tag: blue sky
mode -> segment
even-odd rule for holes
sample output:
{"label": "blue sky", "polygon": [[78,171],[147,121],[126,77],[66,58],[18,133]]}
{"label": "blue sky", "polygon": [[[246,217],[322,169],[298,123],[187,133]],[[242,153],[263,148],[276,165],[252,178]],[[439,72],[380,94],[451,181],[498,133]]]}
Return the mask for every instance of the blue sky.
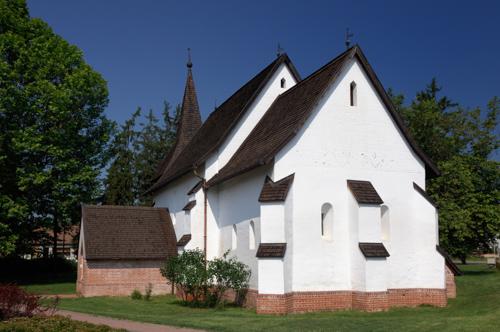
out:
{"label": "blue sky", "polygon": [[87,62],[103,75],[109,85],[110,103],[106,111],[109,117],[121,123],[139,106],[160,112],[164,99],[175,105],[181,101],[186,73],[186,48],[192,47],[194,76],[203,118],[244,83],[275,58],[277,43],[281,43],[303,77],[308,75],[345,49],[344,42],[345,28],[349,27],[354,33],[353,41],[360,45],[385,87],[403,93],[410,99],[435,76],[444,88],[443,92],[452,99],[467,107],[484,107],[490,98],[500,94],[500,24],[497,16],[500,11],[500,1],[313,1],[102,1],[32,0],[28,2],[32,17],[39,17],[48,22],[55,32],[83,50]]}

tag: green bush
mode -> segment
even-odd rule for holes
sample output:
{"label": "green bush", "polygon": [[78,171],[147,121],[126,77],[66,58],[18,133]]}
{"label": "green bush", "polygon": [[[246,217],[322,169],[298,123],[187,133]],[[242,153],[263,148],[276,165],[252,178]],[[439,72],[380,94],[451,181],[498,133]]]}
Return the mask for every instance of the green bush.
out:
{"label": "green bush", "polygon": [[[242,292],[248,288],[248,283],[251,273],[250,269],[243,263],[239,261],[234,257],[230,258],[227,257],[229,252],[228,250],[221,258],[216,258],[208,262],[208,273],[210,280],[210,287],[216,306],[224,305],[223,297],[225,292],[231,288],[236,294],[237,300],[241,297]],[[241,301],[236,300],[237,303]]]}
{"label": "green bush", "polygon": [[96,325],[84,322],[74,321],[68,318],[60,316],[36,316],[29,318],[16,318],[6,321],[0,323],[0,332],[43,332],[47,331],[54,332],[65,332],[69,331],[80,332],[109,332],[126,331],[124,330],[113,329],[104,325]]}
{"label": "green bush", "polygon": [[140,300],[142,299],[142,295],[140,291],[136,289],[131,293],[131,298],[134,300]]}
{"label": "green bush", "polygon": [[223,304],[223,297],[225,292],[230,289],[235,290],[238,299],[247,287],[251,272],[248,266],[240,262],[235,258],[228,258],[228,251],[220,258],[216,258],[211,261],[205,262],[205,257],[203,251],[196,249],[194,250],[187,250],[177,256],[170,258],[161,270],[162,275],[175,285],[179,291],[185,303],[190,303],[196,305],[204,304],[210,306]]}
{"label": "green bush", "polygon": [[205,257],[203,251],[197,249],[193,250],[186,250],[181,254],[170,258],[161,270],[162,275],[175,285],[178,287],[184,302],[188,302],[199,303],[206,293],[208,277],[205,262]]}
{"label": "green bush", "polygon": [[153,287],[151,283],[148,283],[148,284],[145,291],[144,299],[147,301],[149,301],[151,299],[152,291],[152,287]]}

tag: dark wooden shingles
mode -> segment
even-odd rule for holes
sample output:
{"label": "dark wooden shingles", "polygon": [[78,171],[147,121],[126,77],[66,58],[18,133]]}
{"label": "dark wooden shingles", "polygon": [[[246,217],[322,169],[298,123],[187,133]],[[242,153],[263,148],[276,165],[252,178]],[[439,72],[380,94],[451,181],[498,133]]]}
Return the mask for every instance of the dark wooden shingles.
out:
{"label": "dark wooden shingles", "polygon": [[195,205],[196,207],[196,201],[192,200],[194,201],[189,201],[183,208],[182,210],[186,211],[190,211]]}
{"label": "dark wooden shingles", "polygon": [[280,180],[275,182],[270,179],[267,175],[259,197],[259,202],[270,202],[285,201],[289,190],[293,182],[294,174],[292,174]]}
{"label": "dark wooden shingles", "polygon": [[363,242],[365,243],[359,243],[359,247],[364,256],[368,258],[386,257],[390,256],[383,243],[369,243]]}
{"label": "dark wooden shingles", "polygon": [[222,144],[232,129],[238,122],[258,95],[281,64],[285,63],[291,68],[297,81],[301,80],[289,58],[286,54],[283,54],[265,68],[238,90],[213,112],[212,112],[192,139],[174,161],[163,171],[161,176],[148,191],[154,191],[159,189],[189,172],[199,165],[203,164],[212,152]]}
{"label": "dark wooden shingles", "polygon": [[201,189],[203,185],[203,181],[201,180],[195,184],[188,192],[187,195],[191,195],[196,193],[197,191]]}
{"label": "dark wooden shingles", "polygon": [[445,260],[445,262],[446,266],[450,269],[455,276],[458,276],[463,274],[463,273],[460,269],[452,260],[452,259],[446,251],[438,245],[436,245],[436,250],[442,255]]}
{"label": "dark wooden shingles", "polygon": [[413,181],[413,186],[415,190],[421,194],[428,202],[436,208],[438,208],[438,206],[436,202],[430,197],[424,189],[419,186],[414,182]]}
{"label": "dark wooden shingles", "polygon": [[178,240],[177,245],[179,247],[184,247],[191,239],[191,234],[185,234]]}
{"label": "dark wooden shingles", "polygon": [[261,243],[258,248],[256,255],[256,257],[261,258],[280,258],[284,257],[286,250],[286,243]]}
{"label": "dark wooden shingles", "polygon": [[85,257],[90,260],[97,259],[164,259],[176,254],[176,235],[168,211],[162,208],[144,207],[102,206],[94,206],[84,205],[82,209]]}
{"label": "dark wooden shingles", "polygon": [[382,200],[373,186],[370,181],[351,180],[347,180],[347,183],[356,200],[360,204],[374,204],[378,205],[383,204],[383,200]]}

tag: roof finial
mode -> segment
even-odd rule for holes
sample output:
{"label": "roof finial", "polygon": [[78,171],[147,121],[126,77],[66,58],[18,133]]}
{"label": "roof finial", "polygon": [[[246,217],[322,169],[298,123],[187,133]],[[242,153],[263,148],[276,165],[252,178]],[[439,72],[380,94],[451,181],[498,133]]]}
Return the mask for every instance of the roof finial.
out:
{"label": "roof finial", "polygon": [[188,53],[188,58],[187,67],[190,68],[192,67],[191,54],[191,49],[189,48],[187,49]]}
{"label": "roof finial", "polygon": [[351,41],[351,37],[355,36],[354,35],[352,32],[351,34],[348,27],[346,30],[345,40],[345,44],[347,49],[350,47]]}
{"label": "roof finial", "polygon": [[283,49],[280,44],[281,43],[278,43],[277,48],[277,54],[276,52],[277,57],[280,57],[283,53],[284,50]]}

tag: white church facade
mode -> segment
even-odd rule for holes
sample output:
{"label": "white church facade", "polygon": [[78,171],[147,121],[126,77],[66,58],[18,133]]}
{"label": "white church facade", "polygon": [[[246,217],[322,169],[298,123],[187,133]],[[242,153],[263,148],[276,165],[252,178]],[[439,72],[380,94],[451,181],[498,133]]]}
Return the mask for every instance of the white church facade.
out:
{"label": "white church facade", "polygon": [[448,296],[454,296],[453,263],[439,252],[438,213],[435,205],[425,193],[426,178],[439,175],[437,168],[415,144],[359,46],[355,45],[303,80],[286,54],[282,54],[224,102],[202,123],[200,117],[190,62],[178,133],[178,141],[160,165],[152,191],[156,208],[167,208],[170,214],[180,250],[199,248],[210,258],[220,256],[228,250],[252,269],[247,303],[261,313],[283,313],[338,309],[383,310],[391,306],[446,305]]}
{"label": "white church facade", "polygon": [[456,296],[454,276],[461,272],[439,245],[437,208],[425,191],[426,178],[440,175],[438,169],[414,142],[360,48],[354,46],[302,80],[287,54],[282,54],[234,93],[202,122],[198,105],[190,60],[175,144],[161,162],[151,190],[155,207],[83,206],[79,249],[77,290],[82,296],[125,295],[136,289],[152,288],[153,294],[171,293],[173,288],[159,273],[164,261],[181,251],[198,248],[204,251],[208,259],[222,255],[227,251],[249,266],[252,272],[246,304],[261,313],[280,314],[321,310],[354,309],[370,311],[384,310],[393,306],[446,305],[448,297]]}

